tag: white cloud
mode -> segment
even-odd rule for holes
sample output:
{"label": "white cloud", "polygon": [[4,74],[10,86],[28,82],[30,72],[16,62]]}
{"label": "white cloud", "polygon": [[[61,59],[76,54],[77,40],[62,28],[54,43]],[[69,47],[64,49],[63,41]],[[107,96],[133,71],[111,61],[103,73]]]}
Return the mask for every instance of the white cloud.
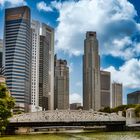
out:
{"label": "white cloud", "polygon": [[70,94],[70,103],[82,103],[82,99],[81,95],[80,95],[77,93],[74,93]]}
{"label": "white cloud", "polygon": [[140,68],[140,60],[134,59],[134,58],[130,60],[125,62],[124,65],[123,65],[117,70],[112,66],[109,67],[103,70],[110,71],[111,73],[111,77],[112,81],[123,83],[123,86],[126,88],[140,88],[140,70],[139,72]]}
{"label": "white cloud", "polygon": [[47,12],[50,12],[54,10],[49,6],[47,6],[47,5],[44,1],[40,1],[42,2],[37,3],[37,8],[40,12],[40,10]]}
{"label": "white cloud", "polygon": [[56,9],[59,10],[61,8],[62,4],[62,3],[55,0],[56,1],[52,1],[51,3],[51,7]]}
{"label": "white cloud", "polygon": [[25,0],[0,0],[0,7],[3,8],[6,6],[4,5],[8,5],[8,7],[18,6],[22,5],[26,5],[27,3],[26,4]]}
{"label": "white cloud", "polygon": [[133,50],[135,46],[133,45],[134,43],[131,38],[140,28],[140,26],[134,19],[134,18],[137,14],[137,13],[134,7],[131,3],[126,0],[81,0],[76,2],[73,0],[69,1],[66,1],[62,3],[57,3],[55,0],[55,4],[51,4],[51,6],[57,9],[58,9],[59,13],[58,22],[59,22],[58,26],[56,30],[56,47],[57,51],[62,50],[67,53],[75,55],[79,55],[83,53],[83,48],[85,36],[86,31],[96,31],[97,33],[98,38],[100,46],[100,50],[101,54],[105,54],[106,55],[111,54],[111,55],[116,57],[120,57],[124,59],[129,59],[134,56],[136,52]]}
{"label": "white cloud", "polygon": [[68,64],[70,74],[71,73],[73,72],[73,63],[72,62]]}

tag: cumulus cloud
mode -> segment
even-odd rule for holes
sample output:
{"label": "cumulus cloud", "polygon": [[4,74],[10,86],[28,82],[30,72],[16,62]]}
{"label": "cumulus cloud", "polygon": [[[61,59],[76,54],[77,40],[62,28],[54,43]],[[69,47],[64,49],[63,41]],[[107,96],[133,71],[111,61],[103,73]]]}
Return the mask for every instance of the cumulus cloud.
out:
{"label": "cumulus cloud", "polygon": [[0,0],[0,7],[3,8],[7,5],[9,7],[18,6],[22,5],[26,5],[27,3],[26,4],[25,0]]}
{"label": "cumulus cloud", "polygon": [[134,58],[130,60],[125,62],[125,64],[120,67],[119,68],[118,70],[116,69],[112,66],[109,67],[103,70],[110,71],[111,73],[111,77],[112,81],[119,82],[119,83],[123,83],[123,86],[126,88],[132,88],[130,89],[140,88],[140,70],[139,72],[140,66],[140,60]]}
{"label": "cumulus cloud", "polygon": [[138,53],[136,52],[135,48],[137,44],[136,38],[135,40],[134,37],[137,37],[138,33],[140,30],[140,26],[134,19],[137,15],[137,13],[134,7],[129,1],[125,0],[84,0],[76,1],[72,0],[70,1],[66,1],[62,3],[58,3],[55,1],[51,6],[57,9],[58,9],[59,15],[58,19],[57,19],[59,23],[57,28],[56,31],[56,49],[59,50],[63,50],[63,51],[73,55],[81,55],[83,52],[83,47],[85,36],[86,31],[96,31],[98,37],[100,48],[101,55],[102,54],[108,55],[109,54],[116,57],[120,57],[123,59],[127,59],[127,60],[131,58]]}
{"label": "cumulus cloud", "polygon": [[82,99],[81,95],[80,95],[77,93],[74,93],[70,94],[70,103],[82,103]]}
{"label": "cumulus cloud", "polygon": [[73,72],[73,63],[72,62],[68,64],[70,74],[71,73]]}
{"label": "cumulus cloud", "polygon": [[38,3],[37,4],[37,8],[39,11],[43,10],[41,11],[50,12],[54,10],[49,6],[47,6],[47,4],[43,1],[42,1]]}

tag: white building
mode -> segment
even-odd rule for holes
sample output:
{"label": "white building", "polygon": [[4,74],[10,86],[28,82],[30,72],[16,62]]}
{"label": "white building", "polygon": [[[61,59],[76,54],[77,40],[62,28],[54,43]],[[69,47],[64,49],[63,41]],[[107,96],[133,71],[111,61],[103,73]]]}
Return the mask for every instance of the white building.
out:
{"label": "white building", "polygon": [[39,103],[39,56],[40,40],[40,35],[39,37],[40,31],[40,23],[38,21],[34,21],[34,19],[31,24],[32,32],[32,61],[31,76],[31,112],[34,112],[40,110]]}
{"label": "white building", "polygon": [[33,20],[31,25],[32,31],[32,61],[31,80],[31,112],[39,111],[43,109],[43,110],[47,110],[54,109],[54,29],[43,23]]}

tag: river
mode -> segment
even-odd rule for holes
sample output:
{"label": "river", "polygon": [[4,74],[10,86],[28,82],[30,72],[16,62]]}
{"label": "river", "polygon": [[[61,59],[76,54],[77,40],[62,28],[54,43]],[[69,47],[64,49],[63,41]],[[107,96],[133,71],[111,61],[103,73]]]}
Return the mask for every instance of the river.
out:
{"label": "river", "polygon": [[38,134],[22,135],[18,135],[10,136],[0,137],[0,140],[140,140],[140,132],[93,132],[89,131],[91,132],[84,132],[76,133],[72,132],[58,133],[42,134]]}

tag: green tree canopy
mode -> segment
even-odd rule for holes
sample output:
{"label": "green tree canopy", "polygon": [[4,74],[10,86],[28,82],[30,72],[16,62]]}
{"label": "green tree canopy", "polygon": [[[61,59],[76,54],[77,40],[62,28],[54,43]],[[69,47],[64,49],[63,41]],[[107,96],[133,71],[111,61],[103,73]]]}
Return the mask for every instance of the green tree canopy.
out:
{"label": "green tree canopy", "polygon": [[136,106],[135,109],[135,113],[137,117],[140,117],[140,104]]}
{"label": "green tree canopy", "polygon": [[12,116],[12,109],[14,108],[15,102],[13,98],[12,98],[8,89],[5,83],[0,83],[0,132],[3,132],[6,128],[8,122],[8,118]]}
{"label": "green tree canopy", "polygon": [[114,108],[106,107],[103,109],[102,109],[98,111],[109,113],[115,112],[116,114],[118,111],[122,111],[123,116],[125,117],[126,115],[126,110],[129,108],[135,108],[135,112],[137,116],[139,116],[140,110],[140,105],[134,104],[130,104],[126,105],[121,105]]}

